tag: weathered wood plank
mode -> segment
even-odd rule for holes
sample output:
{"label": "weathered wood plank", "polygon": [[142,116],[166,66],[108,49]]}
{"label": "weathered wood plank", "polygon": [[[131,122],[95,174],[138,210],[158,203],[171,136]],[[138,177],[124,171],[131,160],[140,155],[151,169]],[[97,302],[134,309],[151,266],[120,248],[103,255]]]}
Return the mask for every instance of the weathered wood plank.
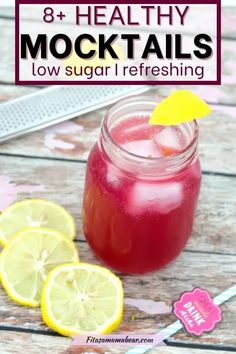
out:
{"label": "weathered wood plank", "polygon": [[[105,110],[101,110],[84,115],[73,120],[73,123],[67,123],[48,129],[39,131],[5,143],[0,145],[0,153],[17,154],[30,156],[53,157],[86,161],[90,150],[98,136],[101,123]],[[230,173],[236,173],[236,147],[235,143],[236,129],[235,119],[236,115],[236,106],[212,105],[213,113],[210,117],[199,120],[200,132],[200,142],[199,151],[203,170],[215,172]],[[158,102],[161,97],[159,94],[155,93]]]}
{"label": "weathered wood plank", "polygon": [[[236,270],[235,265],[236,255],[221,255],[184,251],[179,258],[169,266],[159,272],[141,277],[121,276],[124,282],[126,297],[166,301],[169,305],[185,290],[190,290],[197,285],[209,290],[212,295],[216,295],[234,283]],[[33,184],[44,186],[44,191],[30,194],[28,193],[20,194],[21,199],[29,196],[46,197],[61,203],[67,207],[77,219],[79,231],[78,235],[81,239],[81,205],[85,164],[81,163],[76,163],[25,158],[0,157],[1,174],[9,177],[13,183],[22,185]],[[222,176],[204,176],[203,185],[194,234],[186,249],[192,250],[226,252],[235,252],[235,241],[234,243],[236,200],[235,189],[236,179]],[[17,326],[32,329],[46,329],[41,322],[40,310],[24,308],[13,304],[1,289],[0,304],[0,325]],[[224,313],[223,322],[219,324],[215,330],[199,339],[190,337],[183,332],[173,338],[194,342],[234,345],[236,341],[235,337],[236,305],[235,298],[226,304],[222,306]],[[151,316],[132,307],[125,306],[124,320],[119,330],[137,332],[158,330],[173,322],[173,315]],[[79,246],[82,261],[98,263],[97,259],[93,256],[86,243],[80,241]]]}
{"label": "weathered wood plank", "polygon": [[[232,80],[232,84],[224,84],[221,86],[215,86],[201,85],[193,86],[189,85],[187,86],[181,85],[175,86],[177,85],[167,86],[162,86],[152,87],[151,92],[155,93],[161,97],[164,97],[170,93],[170,90],[186,89],[186,88],[194,92],[199,95],[205,100],[210,103],[225,104],[235,104],[236,90],[234,82],[229,69],[228,74],[229,76],[227,80]],[[37,87],[25,86],[17,86],[2,83],[0,87],[0,103],[31,93],[39,89],[44,88],[41,86]]]}
{"label": "weathered wood plank", "polygon": [[[189,290],[195,286],[201,286],[208,289],[214,295],[233,284],[235,277],[235,256],[211,255],[200,253],[184,252],[173,264],[162,271],[152,275],[143,277],[140,283],[140,277],[123,277],[128,297],[150,298],[150,293],[153,300],[161,300],[169,304],[184,290]],[[81,230],[81,201],[85,164],[53,161],[43,161],[31,159],[24,159],[6,158],[0,157],[1,172],[10,177],[14,183],[23,184],[35,184],[44,185],[45,191],[32,194],[26,193],[21,195],[21,198],[32,196],[46,197],[64,204],[77,218],[80,239],[82,237]],[[218,176],[204,176],[202,192],[197,215],[195,231],[186,249],[207,251],[228,252],[235,252],[234,234],[235,230],[235,194],[234,194],[236,179]],[[40,320],[40,311],[32,309],[23,309],[18,306],[13,306],[11,301],[3,295],[1,307],[1,325],[12,325],[40,329],[44,328]],[[234,334],[229,330],[234,328],[235,316],[235,301],[231,300],[224,307],[224,323],[220,324],[218,329],[204,337],[204,342],[226,343],[231,345],[235,343]],[[145,329],[152,330],[156,328],[157,316],[151,316],[141,313],[135,309],[127,309],[122,329],[127,330],[131,326],[134,331]],[[82,261],[98,262],[92,255],[86,243],[79,243]],[[162,314],[158,320],[159,325],[168,325],[174,318]],[[184,340],[193,341],[183,334],[175,337]],[[153,284],[156,284],[157,292],[153,292]],[[132,321],[133,315],[137,315],[137,320]],[[15,165],[20,166],[20,169],[16,170]],[[63,181],[63,189],[60,182]]]}
{"label": "weathered wood plank", "polygon": [[[70,346],[71,340],[66,338],[61,337],[57,337],[26,333],[18,333],[14,332],[0,331],[0,342],[1,354],[12,354],[23,353],[38,354],[43,352],[45,354],[79,354],[79,351],[77,347]],[[203,350],[199,349],[187,348],[179,348],[167,346],[161,347],[156,348],[149,352],[149,354],[189,354],[191,350],[191,354],[215,354],[216,352],[212,350]],[[124,352],[121,348],[118,350],[114,348],[113,350],[106,350],[105,352],[101,346],[100,350],[93,353],[107,354],[112,353],[122,354]],[[217,350],[217,354],[227,354],[228,352],[221,350]],[[90,352],[92,352],[93,347],[90,347]]]}
{"label": "weathered wood plank", "polygon": [[0,331],[0,348],[1,354],[24,353],[37,354],[41,353],[48,354],[52,353],[56,354],[65,354],[70,353],[68,349],[70,345],[71,340],[68,338],[40,335],[39,334],[21,333],[4,331]]}
{"label": "weathered wood plank", "polygon": [[[236,208],[236,198],[235,193],[236,179],[222,176],[210,176],[204,175],[202,191],[197,214],[195,230],[185,252],[170,266],[159,272],[143,277],[132,277],[121,275],[127,297],[165,301],[169,305],[185,290],[189,290],[196,286],[202,286],[215,295],[235,282],[235,255],[211,255],[203,252],[210,251],[236,253],[234,234],[236,230],[235,214]],[[16,159],[12,157],[0,157],[0,174],[9,176],[14,183],[21,184],[35,184],[44,185],[45,190],[34,195],[50,198],[66,205],[71,212],[76,215],[79,229],[79,238],[83,237],[81,230],[81,205],[85,164],[53,161],[46,161],[26,159]],[[225,173],[236,173],[234,138],[236,128],[233,121],[236,111],[236,107],[215,106],[216,112],[213,119],[208,119],[200,121],[201,131],[200,147],[203,169],[210,171],[216,171]],[[84,132],[76,131],[66,134],[56,133],[56,138],[64,142],[64,148],[49,149],[45,144],[45,137],[49,132],[39,132],[7,144],[1,145],[0,152],[19,153],[30,155],[58,157],[73,159],[86,159],[88,152],[98,133],[102,111],[76,119],[75,123],[80,125]],[[14,333],[5,331],[0,333],[0,353],[22,353],[23,351],[33,353],[43,352],[68,353],[68,339],[50,336],[34,335],[27,333]],[[199,338],[192,338],[182,331],[173,337],[177,340],[182,340],[190,343],[194,342],[222,344],[236,346],[235,322],[236,318],[236,306],[235,298],[222,306],[224,314],[223,322],[218,325],[214,331]],[[0,289],[0,325],[17,326],[25,328],[47,330],[40,320],[40,310],[22,308],[13,304]],[[151,331],[163,328],[174,320],[173,315],[150,316],[134,308],[126,306],[121,330],[134,332]],[[199,88],[203,97],[216,102],[234,103],[235,91],[234,55],[226,68],[225,75],[226,84],[223,90],[208,92],[206,87]],[[212,351],[162,347],[152,353],[182,353],[208,354]],[[97,263],[86,243],[79,242],[82,260]],[[10,89],[5,87],[5,91],[0,97],[2,101],[23,94],[24,88]],[[161,88],[157,93],[166,94],[168,88]],[[30,196],[26,193],[19,198]]]}
{"label": "weathered wood plank", "polygon": [[[172,264],[157,272],[143,276],[131,276],[120,274],[124,287],[125,297],[137,299],[150,299],[158,301],[162,301],[171,306],[172,301],[177,300],[182,292],[190,290],[197,286],[206,288],[213,297],[229,287],[235,282],[236,270],[235,266],[236,260],[236,256],[222,255],[206,255],[202,253],[195,254],[183,252]],[[223,315],[223,320],[213,331],[198,338],[188,335],[182,330],[177,334],[172,337],[190,343],[194,342],[232,345],[236,345],[235,330],[234,326],[236,319],[236,300],[235,298],[222,305]],[[48,327],[44,326],[41,320],[40,309],[33,309],[21,307],[13,303],[0,287],[0,326],[14,326],[24,328],[42,330],[48,331]],[[175,321],[175,317],[171,314],[151,315],[141,311],[134,307],[125,304],[124,309],[124,317],[118,331],[135,333],[140,332],[153,333],[165,327]],[[86,243],[78,243],[81,261],[96,264],[101,264],[94,256]]]}
{"label": "weathered wood plank", "polygon": [[164,353],[171,354],[190,354],[188,353],[195,354],[228,354],[228,352],[219,350],[219,352],[217,349],[217,353],[213,350],[202,349],[184,348],[178,348],[167,346],[165,347],[161,347],[157,349],[151,351],[147,354],[160,354]]}
{"label": "weathered wood plank", "polygon": [[235,144],[236,128],[235,120],[236,110],[236,106],[232,106],[212,105],[213,113],[212,115],[206,118],[198,120],[200,130],[199,141],[199,152],[203,170],[208,171],[227,173],[236,173],[236,160],[234,160],[234,156],[236,156],[236,148]]}
{"label": "weathered wood plank", "polygon": [[167,346],[165,347],[161,347],[157,349],[151,351],[147,354],[165,354],[163,353],[172,354],[212,354],[228,354],[228,352],[221,350],[217,351],[217,353],[213,350],[202,349],[184,348],[178,348]]}
{"label": "weathered wood plank", "polygon": [[0,23],[1,43],[2,43],[1,50],[0,76],[0,81],[2,82],[6,82],[11,83],[15,82],[15,65],[14,61],[15,55],[15,42],[14,25],[14,21],[13,21],[6,19],[0,19]]}
{"label": "weathered wood plank", "polygon": [[222,10],[222,36],[225,37],[232,38],[236,39],[236,36],[235,31],[231,30],[234,28],[236,21],[236,8],[234,7],[223,7]]}
{"label": "weathered wood plank", "polygon": [[[17,158],[0,156],[0,175],[8,176],[12,183],[20,185],[26,185],[33,184],[43,186],[44,190],[32,193],[22,193],[18,195],[18,199],[26,198],[31,196],[48,198],[64,205],[73,214],[77,222],[78,232],[77,239],[83,239],[81,215],[85,170],[86,166],[84,163],[76,163],[26,158]],[[236,225],[235,217],[236,213],[236,178],[218,176],[204,175],[193,235],[192,236],[187,246],[187,250],[200,251],[210,251],[228,253],[236,253],[236,245],[235,241]],[[1,199],[8,191],[5,187],[1,193]]]}

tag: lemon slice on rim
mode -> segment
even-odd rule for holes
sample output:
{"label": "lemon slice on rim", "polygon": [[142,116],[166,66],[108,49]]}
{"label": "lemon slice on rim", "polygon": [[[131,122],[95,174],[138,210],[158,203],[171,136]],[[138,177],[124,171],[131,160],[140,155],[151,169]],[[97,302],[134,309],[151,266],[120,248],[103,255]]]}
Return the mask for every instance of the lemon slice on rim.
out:
{"label": "lemon slice on rim", "polygon": [[97,333],[108,333],[114,330],[121,322],[123,310],[123,290],[121,280],[107,269],[99,266],[83,263],[76,264],[68,264],[57,267],[50,272],[43,287],[41,303],[42,315],[44,322],[51,328],[61,334],[67,336],[71,336],[90,332]]}
{"label": "lemon slice on rim", "polygon": [[207,103],[195,94],[190,91],[186,90],[180,90],[174,92],[168,97],[158,104],[152,113],[149,122],[152,125],[174,125],[182,123],[203,117],[210,113],[211,109]]}
{"label": "lemon slice on rim", "polygon": [[56,231],[42,228],[28,228],[16,235],[3,250],[0,256],[0,272],[2,284],[10,298],[23,305],[35,307],[40,305],[41,292],[43,284],[48,273],[55,267],[61,264],[69,262],[79,262],[78,252],[73,242],[66,237]]}
{"label": "lemon slice on rim", "polygon": [[74,239],[76,234],[76,229],[75,222],[73,218],[63,207],[52,202],[47,200],[41,199],[28,199],[23,201],[18,202],[12,205],[3,212],[0,216],[0,243],[4,246],[8,243],[12,236],[27,227],[43,227],[52,229],[56,230],[71,239]]}

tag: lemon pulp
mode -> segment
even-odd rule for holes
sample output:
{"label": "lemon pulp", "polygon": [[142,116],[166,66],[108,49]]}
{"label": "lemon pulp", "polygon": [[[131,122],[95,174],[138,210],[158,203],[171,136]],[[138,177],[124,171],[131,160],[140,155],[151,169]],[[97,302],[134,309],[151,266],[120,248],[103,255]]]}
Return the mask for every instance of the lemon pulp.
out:
{"label": "lemon pulp", "polygon": [[91,332],[96,333],[109,333],[117,327],[121,321],[123,309],[123,289],[120,279],[111,272],[103,267],[82,263],[70,264],[59,266],[50,272],[43,287],[41,303],[42,309],[42,316],[45,323],[50,327],[63,335],[71,336],[71,335]]}

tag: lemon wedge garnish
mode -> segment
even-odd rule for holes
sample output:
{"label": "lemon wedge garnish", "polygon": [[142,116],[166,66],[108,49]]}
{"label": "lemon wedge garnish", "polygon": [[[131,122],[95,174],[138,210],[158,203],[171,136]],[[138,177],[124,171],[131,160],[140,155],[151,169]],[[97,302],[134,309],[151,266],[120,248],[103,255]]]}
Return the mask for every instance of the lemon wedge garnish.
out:
{"label": "lemon wedge garnish", "polygon": [[152,113],[149,122],[152,125],[174,125],[182,123],[203,117],[210,113],[211,109],[207,103],[195,94],[190,91],[186,90],[180,90],[172,93],[169,97],[165,98],[162,102],[158,104]]}

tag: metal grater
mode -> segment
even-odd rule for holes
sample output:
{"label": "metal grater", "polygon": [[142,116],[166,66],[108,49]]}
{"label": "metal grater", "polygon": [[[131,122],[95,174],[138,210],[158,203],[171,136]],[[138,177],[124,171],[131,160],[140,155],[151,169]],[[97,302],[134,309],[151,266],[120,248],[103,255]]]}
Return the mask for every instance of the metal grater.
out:
{"label": "metal grater", "polygon": [[131,86],[124,85],[120,86],[63,86],[51,87],[43,89],[38,92],[4,103],[0,104],[0,142],[58,123],[92,111],[110,104],[125,96],[144,92],[148,90],[149,86]]}

